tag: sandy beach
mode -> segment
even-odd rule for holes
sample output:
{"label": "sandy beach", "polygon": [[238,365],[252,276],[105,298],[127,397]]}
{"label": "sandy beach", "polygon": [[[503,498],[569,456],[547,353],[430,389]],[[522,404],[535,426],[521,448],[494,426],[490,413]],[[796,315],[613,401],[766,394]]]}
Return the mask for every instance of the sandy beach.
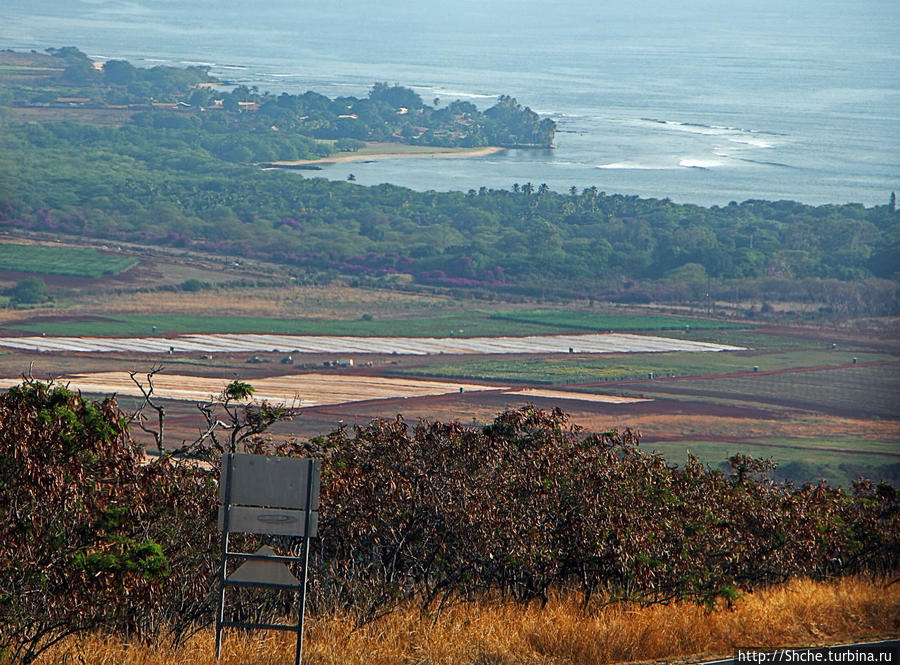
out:
{"label": "sandy beach", "polygon": [[441,148],[437,147],[427,152],[393,152],[359,153],[342,154],[313,160],[279,161],[269,162],[271,166],[293,167],[310,165],[364,161],[371,161],[383,159],[430,158],[462,158],[481,157],[501,152],[506,149],[499,147],[492,146],[488,147],[468,149],[452,148]]}

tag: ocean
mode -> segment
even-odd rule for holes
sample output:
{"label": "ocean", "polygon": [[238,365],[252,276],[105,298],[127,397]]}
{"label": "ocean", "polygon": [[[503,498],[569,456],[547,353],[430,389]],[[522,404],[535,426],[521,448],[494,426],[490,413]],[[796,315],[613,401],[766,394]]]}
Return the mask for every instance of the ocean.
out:
{"label": "ocean", "polygon": [[515,150],[473,159],[385,160],[327,166],[316,176],[345,180],[351,172],[360,184],[394,183],[420,190],[460,190],[509,187],[514,183],[546,184],[556,191],[595,186],[601,191],[709,205],[752,199],[791,199],[813,204],[857,202],[867,205],[885,204],[900,182],[900,3],[891,0],[753,0],[564,0],[554,4],[532,0],[378,0],[270,0],[262,4],[225,0],[6,0],[0,11],[0,48],[23,50],[74,45],[96,59],[126,59],[139,66],[207,64],[215,76],[275,93],[314,90],[330,96],[364,95],[376,80],[415,88],[428,103],[463,99],[486,108],[504,93],[559,123],[554,150]]}

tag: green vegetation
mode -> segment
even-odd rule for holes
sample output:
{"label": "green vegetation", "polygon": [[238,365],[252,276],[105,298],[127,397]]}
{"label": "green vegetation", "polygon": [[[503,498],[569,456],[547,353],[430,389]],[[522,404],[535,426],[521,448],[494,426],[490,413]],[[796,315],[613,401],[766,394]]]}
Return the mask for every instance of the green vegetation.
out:
{"label": "green vegetation", "polygon": [[[574,333],[584,333],[582,326],[570,326],[565,315],[555,324],[552,316],[542,317],[540,312],[526,311],[521,319],[513,312],[470,311],[415,318],[383,320],[365,316],[355,320],[321,319],[282,319],[254,317],[151,315],[118,315],[94,321],[46,321],[34,320],[21,323],[11,322],[6,325],[14,329],[59,335],[147,336],[154,326],[162,333],[214,333],[221,332],[320,335],[442,337],[511,336]],[[623,316],[620,323],[616,317],[596,317],[603,323],[602,330],[632,331],[637,320],[642,330],[667,330],[672,318],[661,315],[646,315],[638,317]],[[715,322],[679,318],[678,321],[692,321],[701,325]],[[589,314],[585,319],[573,314],[573,321],[596,320]],[[183,283],[182,290],[195,290],[192,283],[186,288]],[[538,315],[534,322],[527,320],[531,315]]]}
{"label": "green vegetation", "polygon": [[[97,70],[90,59],[75,47],[49,48],[48,55],[7,52],[0,53],[0,63],[6,65],[2,71],[20,76],[9,76],[5,83],[14,99],[32,105],[78,103],[82,100],[88,103],[118,105],[133,103],[149,103],[151,99],[160,102],[176,102],[189,96],[201,85],[215,81],[209,76],[207,67],[193,67],[179,68],[160,66],[147,69],[137,68],[122,60],[108,61],[102,72]],[[67,101],[59,102],[60,98],[79,101],[75,102]]]}
{"label": "green vegetation", "polygon": [[0,244],[0,269],[14,271],[47,274],[56,274],[95,278],[104,275],[112,275],[122,272],[137,263],[136,258],[119,257],[103,254],[93,249],[76,247],[8,244]]}
{"label": "green vegetation", "polygon": [[514,310],[496,312],[491,317],[509,321],[549,325],[600,332],[609,331],[654,331],[683,330],[687,328],[694,330],[713,330],[746,328],[746,325],[684,317],[652,315],[624,315],[587,312],[535,310]]}
{"label": "green vegetation", "polygon": [[[0,142],[0,225],[186,248],[278,262],[295,274],[311,271],[344,275],[355,285],[374,284],[392,275],[422,287],[465,289],[475,293],[605,299],[628,303],[665,302],[702,306],[712,299],[737,303],[776,300],[817,303],[827,313],[852,316],[894,314],[900,310],[896,268],[900,263],[897,244],[899,215],[887,205],[866,208],[858,204],[810,206],[788,201],[748,201],[712,208],[602,193],[595,187],[556,194],[545,185],[513,184],[511,189],[421,193],[389,185],[363,187],[350,183],[301,178],[300,174],[261,170],[245,163],[330,154],[335,138],[357,138],[342,127],[368,121],[360,136],[417,143],[423,137],[394,135],[394,123],[422,115],[462,117],[473,110],[452,105],[430,111],[407,89],[376,84],[368,98],[331,100],[315,93],[255,99],[253,91],[234,90],[234,110],[152,110],[136,112],[125,127],[97,127],[66,123],[17,123],[11,109]],[[510,127],[514,117],[534,118],[506,97],[496,112],[484,111],[484,120]],[[66,81],[42,78],[39,83],[59,97]],[[325,121],[338,110],[359,117]],[[105,82],[97,90],[114,89],[119,83]],[[209,93],[209,88],[190,88],[196,93]]]}
{"label": "green vegetation", "polygon": [[39,278],[31,277],[20,281],[13,287],[8,290],[9,301],[14,305],[43,303],[49,299],[45,282]]}
{"label": "green vegetation", "polygon": [[[451,362],[436,359],[422,366],[397,370],[405,375],[550,384],[573,384],[641,379],[646,379],[651,372],[655,378],[752,372],[755,365],[763,372],[796,368],[834,366],[851,362],[851,358],[846,352],[810,351],[792,351],[779,353],[719,352],[708,353],[682,352],[623,354],[608,356],[577,355],[568,357],[553,356],[535,359],[517,359],[515,364],[503,359],[470,361],[465,359]],[[894,360],[895,356],[883,354],[868,354],[856,353],[859,362]],[[641,386],[650,391],[651,386]]]}
{"label": "green vegetation", "polygon": [[[743,347],[749,349],[759,351],[788,350],[793,349],[831,349],[831,343],[812,341],[803,337],[769,333],[764,330],[697,330],[693,329],[689,332],[678,330],[666,331],[665,336],[673,338]],[[840,351],[850,351],[861,350],[853,346],[842,345]]]}
{"label": "green vegetation", "polygon": [[[361,140],[394,141],[424,146],[477,147],[492,145],[508,147],[550,147],[556,129],[554,121],[542,118],[507,95],[501,96],[495,106],[483,112],[471,103],[456,101],[440,109],[426,105],[417,93],[401,86],[376,83],[366,98],[342,97],[333,100],[312,91],[299,95],[282,94],[277,97],[240,85],[227,92],[205,67],[178,68],[159,66],[148,69],[137,68],[123,60],[110,60],[99,71],[85,54],[72,47],[47,50],[52,57],[34,55],[34,72],[43,74],[24,83],[9,75],[21,72],[23,54],[6,55],[13,67],[0,71],[7,74],[8,96],[20,106],[83,105],[151,109],[133,122],[159,128],[185,128],[216,133],[226,124],[232,125],[230,134],[244,135],[241,141],[220,146],[221,158],[236,162],[302,159],[331,153],[331,146],[310,139],[333,140],[338,151],[354,151],[364,146]],[[254,147],[266,145],[269,154],[262,156],[247,146],[248,134]],[[297,155],[298,144],[310,148],[308,155]]]}

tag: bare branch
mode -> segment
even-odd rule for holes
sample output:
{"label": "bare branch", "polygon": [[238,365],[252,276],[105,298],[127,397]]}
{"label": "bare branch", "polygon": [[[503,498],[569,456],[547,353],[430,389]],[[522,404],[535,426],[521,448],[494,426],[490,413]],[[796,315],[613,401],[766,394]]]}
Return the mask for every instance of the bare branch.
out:
{"label": "bare branch", "polygon": [[[161,456],[164,452],[165,420],[165,407],[155,402],[153,398],[154,390],[153,379],[155,375],[163,370],[163,366],[157,364],[146,375],[146,385],[136,377],[138,371],[130,371],[129,375],[131,379],[139,388],[144,398],[143,402],[129,418],[129,422],[136,422],[143,431],[153,436],[158,450]],[[153,430],[144,424],[145,420],[144,411],[148,406],[157,412],[157,429]]]}

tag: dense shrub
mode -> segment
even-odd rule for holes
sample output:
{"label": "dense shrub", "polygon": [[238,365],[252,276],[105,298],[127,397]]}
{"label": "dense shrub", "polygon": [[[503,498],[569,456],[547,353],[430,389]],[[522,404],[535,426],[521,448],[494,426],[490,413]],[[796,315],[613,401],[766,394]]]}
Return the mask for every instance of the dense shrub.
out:
{"label": "dense shrub", "polygon": [[[766,481],[767,462],[736,455],[729,476],[691,460],[681,469],[639,449],[637,435],[629,430],[592,434],[572,425],[562,411],[545,412],[530,407],[501,414],[487,428],[423,421],[411,427],[400,418],[337,431],[311,442],[282,444],[275,449],[259,438],[246,438],[247,450],[323,458],[320,532],[313,551],[309,607],[312,612],[348,609],[363,623],[410,599],[428,608],[490,592],[524,601],[545,600],[551,587],[580,590],[587,606],[593,596],[651,602],[685,599],[709,605],[733,601],[739,591],[802,576],[822,578],[848,573],[896,571],[900,549],[900,503],[893,487],[859,482],[852,495],[823,485],[798,488]],[[180,462],[169,456],[147,463],[130,437],[128,420],[110,398],[97,404],[61,387],[28,381],[0,396],[0,653],[26,662],[54,641],[79,630],[101,627],[142,640],[174,627],[176,640],[212,621],[219,547],[215,526],[218,462]],[[291,603],[257,594],[234,603],[239,617],[263,620],[292,610]],[[259,433],[257,411],[249,408],[242,432]],[[242,535],[232,544],[249,552],[259,543]]]}
{"label": "dense shrub", "polygon": [[128,421],[111,398],[97,403],[61,386],[29,381],[0,396],[0,653],[27,663],[46,646],[70,633],[89,628],[110,628],[129,635],[148,635],[165,625],[183,633],[195,621],[209,616],[208,588],[218,544],[213,529],[214,485],[192,465],[179,465],[170,459],[142,467],[140,451],[130,438]]}
{"label": "dense shrub", "polygon": [[636,435],[629,430],[592,435],[571,424],[564,412],[528,408],[499,415],[492,425],[476,430],[457,423],[377,421],[351,432],[342,428],[319,442],[313,453],[327,460],[322,499],[323,515],[314,579],[317,607],[336,605],[354,608],[364,620],[402,599],[416,598],[425,604],[493,589],[523,600],[544,599],[552,586],[580,589],[587,603],[594,593],[649,602],[688,599],[711,605],[732,598],[736,588],[749,589],[799,576],[821,578],[852,572],[896,569],[900,529],[897,495],[891,487],[859,483],[853,495],[826,486],[787,487],[764,480],[767,463],[739,455],[732,458],[734,473],[729,477],[692,459],[682,468],[669,465],[657,454],[640,451]]}

